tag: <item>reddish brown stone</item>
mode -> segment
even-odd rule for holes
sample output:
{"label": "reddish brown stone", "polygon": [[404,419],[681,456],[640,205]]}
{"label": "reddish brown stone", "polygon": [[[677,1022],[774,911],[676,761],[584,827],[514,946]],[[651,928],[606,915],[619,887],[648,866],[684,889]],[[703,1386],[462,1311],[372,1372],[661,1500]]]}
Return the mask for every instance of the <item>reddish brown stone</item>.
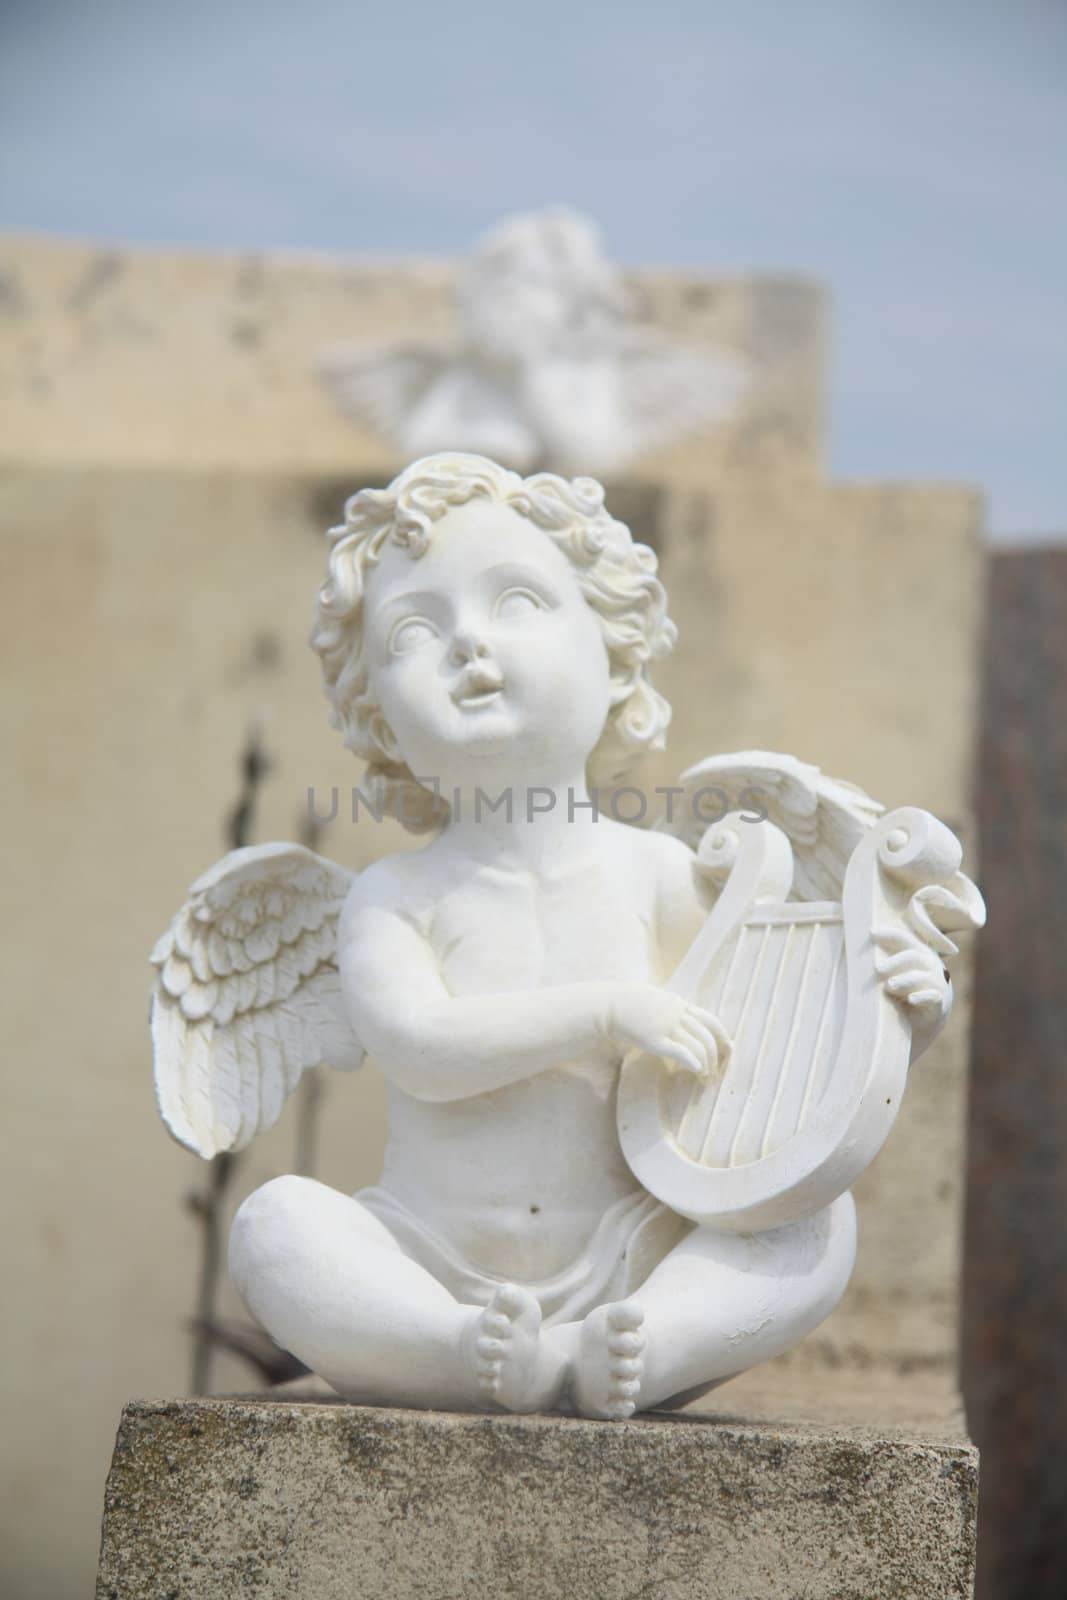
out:
{"label": "reddish brown stone", "polygon": [[978,1600],[1060,1600],[1067,1591],[1067,1380],[1063,1374],[1067,1331],[1067,549],[1036,549],[997,555],[992,562],[979,775],[980,875],[989,910],[989,927],[978,942],[965,1263],[963,1377],[971,1429],[983,1455],[978,1568]]}

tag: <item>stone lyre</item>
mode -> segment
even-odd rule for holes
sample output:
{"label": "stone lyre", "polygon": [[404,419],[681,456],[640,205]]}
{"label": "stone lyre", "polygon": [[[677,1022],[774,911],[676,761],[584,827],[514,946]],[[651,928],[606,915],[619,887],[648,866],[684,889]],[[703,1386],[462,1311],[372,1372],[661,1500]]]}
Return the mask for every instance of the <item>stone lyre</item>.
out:
{"label": "stone lyre", "polygon": [[733,1041],[723,1072],[694,1082],[667,1075],[652,1057],[635,1055],[624,1064],[619,1100],[620,1139],[629,1163],[651,1192],[689,1218],[740,1231],[772,1227],[827,1205],[848,1189],[881,1148],[900,1107],[913,1048],[912,1028],[879,982],[888,959],[921,947],[934,930],[924,909],[934,891],[939,911],[938,942],[946,955],[955,951],[946,930],[973,926],[983,913],[976,889],[960,871],[960,843],[936,818],[915,808],[901,808],[883,817],[865,833],[847,863],[840,900],[789,899],[794,877],[793,850],[785,834],[769,822],[734,813],[704,835],[698,856],[724,886],[702,930],[670,980],[670,987],[712,1009]]}

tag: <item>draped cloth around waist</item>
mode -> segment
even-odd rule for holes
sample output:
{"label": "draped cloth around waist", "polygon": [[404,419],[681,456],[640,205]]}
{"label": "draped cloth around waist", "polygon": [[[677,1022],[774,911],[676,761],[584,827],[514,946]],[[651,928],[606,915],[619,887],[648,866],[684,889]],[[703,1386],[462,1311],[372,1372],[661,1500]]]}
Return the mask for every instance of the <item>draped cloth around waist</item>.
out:
{"label": "draped cloth around waist", "polygon": [[482,1270],[383,1188],[373,1187],[359,1191],[354,1197],[385,1226],[406,1256],[418,1263],[465,1305],[485,1305],[503,1283],[516,1283],[531,1293],[540,1305],[545,1326],[583,1319],[595,1306],[628,1297],[692,1226],[644,1191],[622,1197],[605,1212],[582,1252],[558,1273],[534,1282]]}

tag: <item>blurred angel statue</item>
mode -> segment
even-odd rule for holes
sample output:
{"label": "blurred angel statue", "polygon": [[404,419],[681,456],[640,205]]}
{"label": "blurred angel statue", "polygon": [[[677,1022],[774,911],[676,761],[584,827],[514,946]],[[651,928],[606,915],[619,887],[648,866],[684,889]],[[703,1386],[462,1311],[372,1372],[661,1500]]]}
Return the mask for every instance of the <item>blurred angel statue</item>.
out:
{"label": "blurred angel statue", "polygon": [[377,431],[406,459],[444,450],[477,451],[521,472],[539,469],[612,475],[640,455],[734,416],[749,376],[739,357],[681,345],[637,321],[635,303],[619,269],[606,257],[599,230],[590,220],[569,208],[551,207],[506,218],[484,236],[460,270],[455,292],[458,333],[454,339],[351,345],[324,354],[319,369],[342,410]]}

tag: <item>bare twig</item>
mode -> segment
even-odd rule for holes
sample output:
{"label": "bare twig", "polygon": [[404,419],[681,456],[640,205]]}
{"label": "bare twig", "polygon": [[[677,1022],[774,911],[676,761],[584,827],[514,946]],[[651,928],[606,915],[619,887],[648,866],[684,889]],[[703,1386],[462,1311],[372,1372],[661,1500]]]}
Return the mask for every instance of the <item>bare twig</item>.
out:
{"label": "bare twig", "polygon": [[[195,1326],[201,1331],[212,1322],[215,1314],[222,1249],[222,1231],[225,1199],[238,1159],[229,1154],[221,1154],[213,1159],[210,1165],[206,1194],[199,1198],[197,1209],[202,1221],[202,1245]],[[191,1383],[193,1394],[206,1394],[210,1387],[212,1359],[212,1342],[199,1330],[194,1344]]]}
{"label": "bare twig", "polygon": [[[300,1087],[297,1114],[295,1145],[295,1171],[301,1176],[315,1176],[318,1155],[318,1135],[324,1089],[321,1069],[312,1069],[306,1072]],[[298,821],[298,836],[307,849],[318,851],[323,829],[322,822],[310,814],[302,814]]]}
{"label": "bare twig", "polygon": [[240,761],[242,784],[238,800],[227,820],[226,832],[229,849],[241,848],[250,843],[258,792],[271,767],[271,763],[264,749],[258,723],[254,722],[250,726]]}
{"label": "bare twig", "polygon": [[313,1177],[317,1166],[319,1118],[324,1087],[320,1068],[313,1068],[305,1072],[298,1095],[295,1147],[295,1172],[302,1176]]}
{"label": "bare twig", "polygon": [[188,1326],[201,1342],[209,1348],[223,1350],[248,1362],[265,1382],[271,1385],[285,1383],[310,1371],[303,1363],[274,1343],[266,1333],[250,1324],[238,1323],[223,1319],[209,1320],[193,1319]]}
{"label": "bare twig", "polygon": [[[230,1190],[241,1157],[224,1153],[214,1158],[210,1165],[206,1189],[190,1199],[190,1207],[201,1221],[202,1241],[193,1346],[191,1386],[193,1394],[204,1394],[210,1391],[214,1349],[218,1342],[210,1332],[215,1325],[223,1247],[223,1234]],[[241,788],[237,803],[227,818],[225,829],[229,849],[246,846],[251,840],[258,791],[271,766],[263,748],[259,726],[252,723],[240,758]]]}

